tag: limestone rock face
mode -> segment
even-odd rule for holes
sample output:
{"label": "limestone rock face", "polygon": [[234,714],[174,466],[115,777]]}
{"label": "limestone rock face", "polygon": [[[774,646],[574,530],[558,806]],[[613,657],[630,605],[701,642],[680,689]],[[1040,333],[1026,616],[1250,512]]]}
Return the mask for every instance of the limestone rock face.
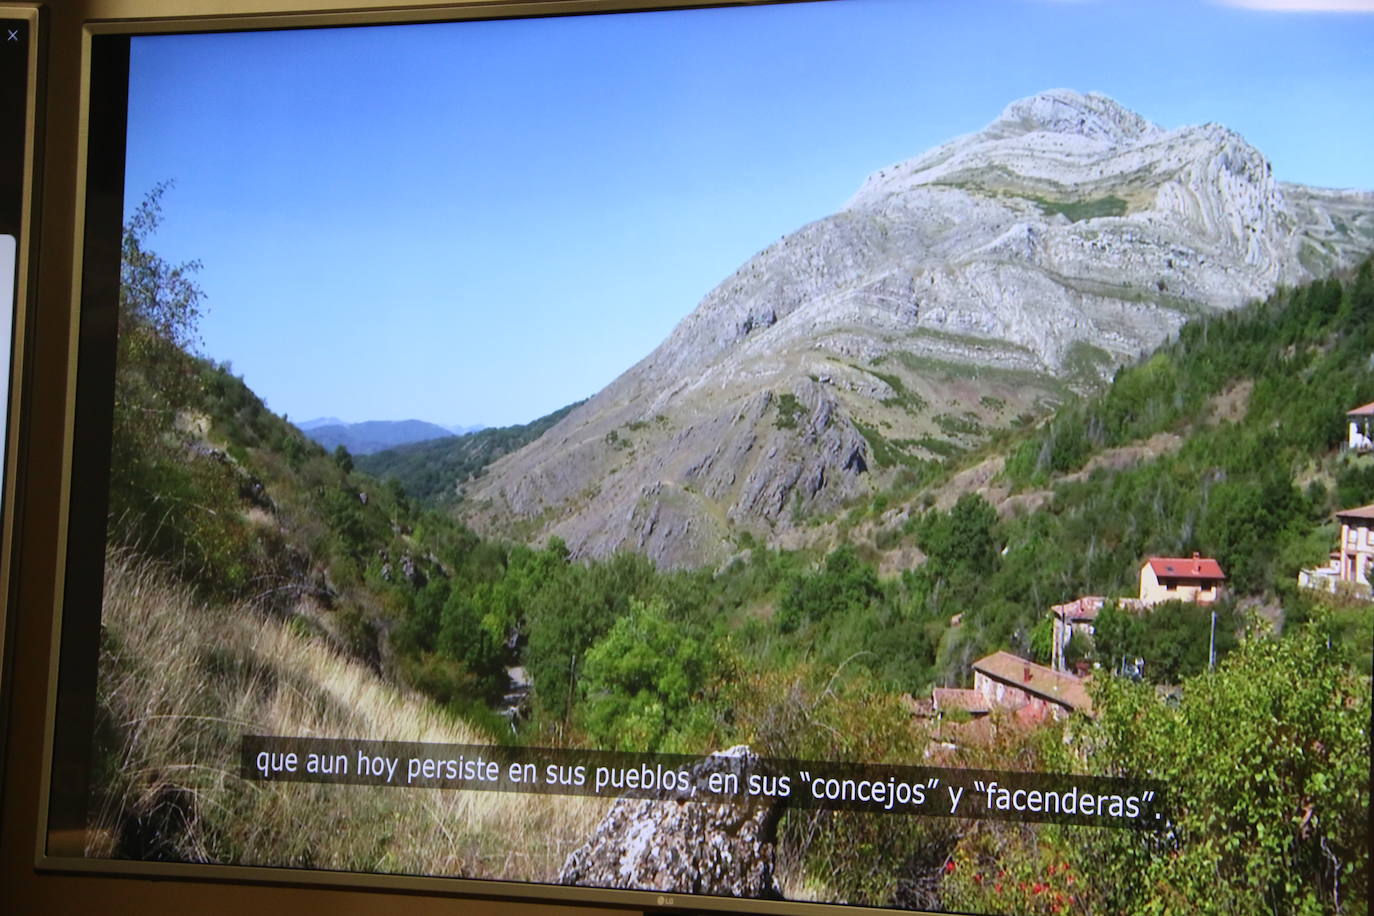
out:
{"label": "limestone rock face", "polygon": [[[758,898],[779,898],[773,876],[775,831],[778,812],[775,804],[727,805],[706,803],[621,799],[613,806],[587,843],[570,854],[558,879],[563,884]],[[746,746],[738,746],[703,762],[691,771],[699,781],[712,771],[755,756]]]}
{"label": "limestone rock face", "polygon": [[842,211],[801,228],[752,258],[705,297],[657,349],[529,446],[500,460],[469,492],[466,513],[479,530],[562,537],[581,556],[634,548],[668,567],[714,562],[729,554],[729,535],[742,530],[774,543],[917,460],[935,460],[977,443],[985,431],[1043,411],[1067,391],[1100,385],[1119,365],[1155,348],[1192,316],[1234,307],[1353,263],[1374,248],[1374,193],[1312,189],[1276,181],[1268,161],[1236,133],[1215,124],[1164,130],[1102,95],[1056,90],[1012,103],[987,128],[870,175]]}

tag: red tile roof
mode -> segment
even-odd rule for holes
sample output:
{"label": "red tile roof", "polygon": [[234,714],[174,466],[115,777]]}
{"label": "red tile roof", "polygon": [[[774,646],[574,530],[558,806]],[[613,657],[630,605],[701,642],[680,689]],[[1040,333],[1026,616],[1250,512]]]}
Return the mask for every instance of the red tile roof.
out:
{"label": "red tile roof", "polygon": [[1052,606],[1051,611],[1054,616],[1060,617],[1070,622],[1095,620],[1107,600],[1101,596],[1083,596],[1067,603]]}
{"label": "red tile roof", "polygon": [[[1052,606],[1051,611],[1054,616],[1058,616],[1071,623],[1094,621],[1109,599],[1101,596],[1084,596],[1070,602]],[[1123,597],[1110,600],[1115,602],[1120,609],[1130,611],[1141,611],[1149,609],[1149,604],[1137,598]]]}
{"label": "red tile roof", "polygon": [[1090,711],[1092,704],[1080,678],[1029,661],[1004,651],[999,651],[973,662],[973,669],[988,676],[1072,710]]}
{"label": "red tile roof", "polygon": [[1351,518],[1365,520],[1374,519],[1374,504],[1339,511],[1335,514],[1339,518]]}
{"label": "red tile roof", "polygon": [[928,698],[917,699],[907,692],[898,697],[899,703],[912,715],[928,719],[933,714],[933,707],[932,700]]}
{"label": "red tile roof", "polygon": [[1158,577],[1224,580],[1226,576],[1215,559],[1202,557],[1195,554],[1191,558],[1151,557],[1146,561]]}
{"label": "red tile roof", "polygon": [[935,687],[932,692],[933,705],[936,710],[944,710],[961,709],[973,714],[982,714],[990,711],[990,707],[985,697],[976,690],[955,688]]}
{"label": "red tile roof", "polygon": [[1347,416],[1365,416],[1374,415],[1374,402],[1369,403],[1348,411]]}
{"label": "red tile roof", "polygon": [[[990,716],[979,716],[968,721],[956,722],[949,718],[932,719],[929,727],[933,740],[924,755],[929,759],[951,758],[958,754],[959,747],[980,746],[990,745],[996,738],[999,729]],[[938,742],[948,742],[948,747],[940,747]]]}

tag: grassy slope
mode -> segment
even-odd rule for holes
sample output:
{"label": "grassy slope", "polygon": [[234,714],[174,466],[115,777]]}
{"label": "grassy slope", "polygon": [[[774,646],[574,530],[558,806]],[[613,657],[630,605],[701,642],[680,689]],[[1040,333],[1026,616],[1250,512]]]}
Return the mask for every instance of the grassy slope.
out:
{"label": "grassy slope", "polygon": [[[248,782],[238,777],[238,738],[243,734],[343,736],[450,743],[485,743],[486,739],[422,698],[400,691],[321,640],[248,607],[207,607],[152,566],[123,551],[110,555],[106,581],[101,668],[98,757],[110,771],[96,802],[91,853],[201,861],[266,864],[553,881],[567,853],[584,841],[606,806],[602,801],[511,794]],[[510,836],[523,837],[518,852],[509,846]]]}

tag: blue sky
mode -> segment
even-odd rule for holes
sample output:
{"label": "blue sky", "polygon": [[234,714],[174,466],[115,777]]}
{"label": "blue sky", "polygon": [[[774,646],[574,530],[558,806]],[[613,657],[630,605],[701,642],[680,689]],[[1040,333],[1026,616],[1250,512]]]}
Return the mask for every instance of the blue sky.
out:
{"label": "blue sky", "polygon": [[1374,188],[1374,14],[1278,11],[1199,2],[1113,2],[1109,0],[834,0],[793,5],[484,23],[138,38],[132,52],[126,205],[131,207],[158,181],[173,180],[154,248],[171,260],[199,259],[208,312],[200,327],[204,354],[231,364],[274,410],[300,420],[328,414],[350,420],[419,418],[444,423],[501,425],[524,422],[595,392],[654,348],[715,284],[778,237],[839,208],[868,173],[988,124],[1011,100],[1056,87],[1103,91],[1166,128],[1214,120],[1235,129],[1272,159],[1278,178],[1326,186]]}

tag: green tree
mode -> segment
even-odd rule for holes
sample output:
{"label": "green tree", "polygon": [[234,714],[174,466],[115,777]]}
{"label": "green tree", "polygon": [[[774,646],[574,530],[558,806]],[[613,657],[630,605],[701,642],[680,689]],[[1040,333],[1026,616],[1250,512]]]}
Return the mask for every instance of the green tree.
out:
{"label": "green tree", "polygon": [[491,624],[482,610],[482,596],[465,589],[455,589],[450,591],[441,613],[440,625],[435,644],[441,654],[462,664],[475,680],[477,690],[483,698],[490,700],[498,699],[507,684],[504,668],[507,657],[505,646],[505,634]]}
{"label": "green tree", "polygon": [[928,562],[934,563],[936,573],[945,574],[958,570],[981,576],[989,574],[996,564],[998,551],[994,535],[997,523],[997,513],[980,494],[966,492],[947,514],[935,513],[929,518],[919,539],[920,547],[928,554]]}
{"label": "green tree", "polygon": [[589,650],[583,667],[581,720],[589,736],[601,747],[623,750],[658,750],[671,729],[681,726],[723,664],[713,641],[688,626],[669,620],[664,602],[631,600],[630,613],[616,622],[602,640]]}
{"label": "green tree", "polygon": [[1122,660],[1132,661],[1137,657],[1145,658],[1147,631],[1146,615],[1123,610],[1114,599],[1106,603],[1094,622],[1094,643],[1100,661],[1110,670],[1115,671]]}
{"label": "green tree", "polygon": [[1030,647],[1032,660],[1045,665],[1051,664],[1053,652],[1053,620],[1047,616],[1033,627],[1030,636]]}
{"label": "green tree", "polygon": [[216,457],[196,441],[196,416],[203,411],[205,366],[192,355],[203,294],[193,279],[200,262],[170,263],[150,248],[150,239],[162,221],[161,200],[169,185],[164,182],[148,193],[129,218],[123,235],[111,449],[109,519],[111,540],[136,546],[172,564],[202,591],[235,592],[249,583],[255,561],[252,537],[238,511],[239,478],[232,466]]}
{"label": "green tree", "polygon": [[354,467],[352,457],[347,449],[344,445],[338,444],[333,453],[333,458],[337,466],[346,474],[351,473]]}
{"label": "green tree", "polygon": [[[1113,602],[1103,609],[1095,624],[1095,644],[1099,660],[1112,671],[1123,659],[1128,662],[1138,657],[1145,661],[1145,677],[1152,683],[1176,684],[1207,669],[1210,649],[1214,648],[1219,659],[1237,645],[1235,634],[1238,622],[1234,608],[1228,601],[1211,606],[1190,602],[1172,601],[1159,604],[1145,612],[1130,612],[1119,609]],[[1213,613],[1216,617],[1215,636],[1212,627]]]}
{"label": "green tree", "polygon": [[198,260],[172,264],[150,249],[147,244],[162,222],[162,198],[172,182],[161,182],[147,193],[125,225],[122,240],[119,329],[121,337],[135,331],[146,331],[161,340],[188,351],[195,349],[203,293],[192,277],[203,267]]}
{"label": "green tree", "polygon": [[1245,591],[1258,591],[1271,583],[1274,573],[1272,560],[1276,552],[1278,535],[1295,524],[1306,525],[1306,515],[1303,497],[1293,485],[1287,473],[1265,472],[1259,480],[1223,482],[1212,489],[1199,531],[1199,538],[1220,561],[1227,572],[1233,587]]}
{"label": "green tree", "polygon": [[1101,890],[1113,898],[1104,909],[1167,915],[1189,913],[1352,913],[1365,911],[1369,854],[1366,832],[1369,808],[1370,681],[1345,667],[1317,628],[1307,628],[1284,639],[1254,638],[1243,643],[1215,672],[1187,679],[1177,708],[1159,701],[1151,687],[1103,678],[1096,692],[1097,721],[1075,732],[1092,768],[1104,775],[1149,775],[1165,784],[1169,829],[1163,832],[1105,831],[1095,834],[1102,845],[1083,851]]}
{"label": "green tree", "polygon": [[194,345],[203,293],[193,280],[199,261],[172,265],[149,248],[149,239],[161,222],[161,199],[169,185],[163,182],[148,193],[125,225],[123,233],[117,343],[113,442],[116,470],[134,470],[143,453],[158,446],[160,438],[172,430],[176,415],[196,399],[198,374],[185,352]]}
{"label": "green tree", "polygon": [[524,623],[529,635],[523,660],[533,682],[535,706],[546,722],[569,722],[577,697],[577,687],[588,650],[608,631],[615,621],[629,614],[631,599],[651,597],[659,583],[659,575],[647,557],[624,552],[586,566],[569,561],[566,545],[556,539],[541,554],[539,562],[550,564],[524,606]]}
{"label": "green tree", "polygon": [[784,633],[794,630],[804,623],[845,616],[867,607],[882,595],[875,570],[861,561],[852,545],[845,544],[830,553],[822,570],[812,573],[799,573],[792,580],[778,607],[777,621]]}

